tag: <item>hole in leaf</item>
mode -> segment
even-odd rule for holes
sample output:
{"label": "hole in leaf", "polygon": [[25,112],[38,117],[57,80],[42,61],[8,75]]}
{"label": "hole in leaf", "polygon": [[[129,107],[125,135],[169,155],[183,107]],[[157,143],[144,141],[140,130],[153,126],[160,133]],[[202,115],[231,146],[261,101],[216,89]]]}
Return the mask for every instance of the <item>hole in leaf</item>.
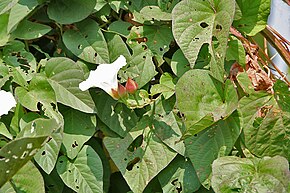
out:
{"label": "hole in leaf", "polygon": [[82,45],[78,45],[78,49],[82,49]]}
{"label": "hole in leaf", "polygon": [[98,54],[96,53],[95,52],[94,57],[97,57]]}
{"label": "hole in leaf", "polygon": [[50,188],[55,187],[53,186],[55,185],[51,184],[47,186]]}
{"label": "hole in leaf", "polygon": [[131,3],[133,2],[129,1],[127,2],[129,6],[133,4]]}
{"label": "hole in leaf", "polygon": [[149,9],[152,9],[152,7],[149,7]]}
{"label": "hole in leaf", "polygon": [[43,151],[41,155],[45,155],[46,153],[46,151]]}
{"label": "hole in leaf", "polygon": [[130,145],[127,149],[128,151],[133,152],[139,147],[142,145],[143,141],[143,135],[142,134],[138,136]]}
{"label": "hole in leaf", "polygon": [[218,24],[217,23],[216,28],[217,30],[221,31],[222,30],[222,26]]}
{"label": "hole in leaf", "polygon": [[53,110],[56,110],[56,104],[52,103],[49,104],[52,106]]}
{"label": "hole in leaf", "polygon": [[147,46],[143,45],[142,46],[143,50],[147,50]]}
{"label": "hole in leaf", "polygon": [[164,49],[160,47],[159,49],[162,53],[163,50]]}
{"label": "hole in leaf", "polygon": [[212,43],[215,49],[219,46],[220,43],[219,42],[216,36],[212,36]]}
{"label": "hole in leaf", "polygon": [[5,157],[4,156],[0,156],[0,161],[5,159]]}
{"label": "hole in leaf", "polygon": [[49,137],[47,143],[51,141],[51,139],[53,138]]}
{"label": "hole in leaf", "polygon": [[195,134],[194,137],[197,137],[197,134]]}
{"label": "hole in leaf", "polygon": [[206,22],[202,22],[201,24],[200,22],[200,26],[203,28],[205,28],[209,26]]}
{"label": "hole in leaf", "polygon": [[63,163],[62,159],[61,161],[58,162]]}
{"label": "hole in leaf", "polygon": [[146,56],[143,56],[143,59],[146,59]]}
{"label": "hole in leaf", "polygon": [[176,185],[176,184],[178,180],[179,179],[175,179],[172,181],[171,182],[172,185]]}
{"label": "hole in leaf", "polygon": [[76,186],[76,189],[79,189],[79,186]]}
{"label": "hole in leaf", "polygon": [[83,37],[88,38],[88,35],[87,34]]}
{"label": "hole in leaf", "polygon": [[73,171],[69,170],[67,171],[70,173]]}
{"label": "hole in leaf", "polygon": [[130,171],[132,170],[134,165],[138,163],[140,160],[140,159],[141,158],[137,157],[135,158],[131,161],[129,162],[126,168],[129,172]]}
{"label": "hole in leaf", "polygon": [[127,161],[127,158],[124,158],[124,161]]}

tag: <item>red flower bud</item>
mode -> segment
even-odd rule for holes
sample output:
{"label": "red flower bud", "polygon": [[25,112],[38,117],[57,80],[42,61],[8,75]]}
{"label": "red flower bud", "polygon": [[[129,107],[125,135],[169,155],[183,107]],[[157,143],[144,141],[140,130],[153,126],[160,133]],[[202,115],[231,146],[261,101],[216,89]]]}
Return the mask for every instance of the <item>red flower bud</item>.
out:
{"label": "red flower bud", "polygon": [[112,92],[112,97],[115,99],[123,98],[123,97],[127,96],[127,91],[126,89],[122,84],[118,83],[118,90],[113,89],[111,90]]}
{"label": "red flower bud", "polygon": [[137,91],[138,87],[138,85],[135,81],[130,78],[128,78],[126,83],[125,87],[128,93],[133,94]]}

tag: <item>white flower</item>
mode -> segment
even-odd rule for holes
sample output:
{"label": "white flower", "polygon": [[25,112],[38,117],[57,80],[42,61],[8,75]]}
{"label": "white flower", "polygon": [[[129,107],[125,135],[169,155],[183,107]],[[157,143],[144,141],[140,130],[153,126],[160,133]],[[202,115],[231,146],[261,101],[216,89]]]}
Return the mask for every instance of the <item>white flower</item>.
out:
{"label": "white flower", "polygon": [[118,83],[117,76],[118,72],[122,67],[126,65],[126,59],[122,54],[120,57],[111,64],[100,64],[95,71],[90,71],[90,73],[88,79],[80,83],[79,86],[80,90],[84,91],[92,87],[97,87],[102,89],[106,92],[112,96],[112,89],[116,91],[118,90]]}
{"label": "white flower", "polygon": [[5,90],[0,90],[0,116],[4,114],[8,114],[8,112],[11,108],[16,106],[16,102],[12,94],[12,93],[4,91]]}

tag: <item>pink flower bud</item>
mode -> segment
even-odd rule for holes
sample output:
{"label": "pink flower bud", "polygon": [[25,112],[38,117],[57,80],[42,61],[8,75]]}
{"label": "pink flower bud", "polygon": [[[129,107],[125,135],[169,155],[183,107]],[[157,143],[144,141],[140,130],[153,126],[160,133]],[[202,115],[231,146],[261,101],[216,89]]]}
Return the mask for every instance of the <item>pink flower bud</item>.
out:
{"label": "pink flower bud", "polygon": [[118,89],[119,90],[111,89],[112,93],[112,97],[115,99],[117,99],[122,98],[127,96],[127,91],[126,89],[122,84],[118,83]]}
{"label": "pink flower bud", "polygon": [[137,91],[138,87],[138,85],[135,81],[130,78],[128,78],[126,83],[125,87],[128,93],[133,94]]}

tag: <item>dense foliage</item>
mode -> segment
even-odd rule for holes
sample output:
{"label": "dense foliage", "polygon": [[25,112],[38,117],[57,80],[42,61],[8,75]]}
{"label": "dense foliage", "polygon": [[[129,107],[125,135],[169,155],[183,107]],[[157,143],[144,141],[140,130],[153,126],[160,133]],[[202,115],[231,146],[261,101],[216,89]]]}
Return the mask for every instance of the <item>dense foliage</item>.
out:
{"label": "dense foliage", "polygon": [[[290,192],[289,162],[290,158],[290,93],[287,84],[281,80],[274,80],[264,62],[266,56],[260,56],[255,39],[265,27],[270,10],[270,0],[88,0],[0,0],[0,85],[1,91],[0,148],[0,192],[55,193],[82,192],[139,193],[165,192],[187,193],[200,192],[271,192],[282,193]],[[79,85],[90,76],[88,85],[96,85],[88,90]],[[111,79],[113,86],[103,83],[100,77]],[[115,89],[116,79],[117,72],[119,85]],[[15,107],[6,109],[7,104]]]}

